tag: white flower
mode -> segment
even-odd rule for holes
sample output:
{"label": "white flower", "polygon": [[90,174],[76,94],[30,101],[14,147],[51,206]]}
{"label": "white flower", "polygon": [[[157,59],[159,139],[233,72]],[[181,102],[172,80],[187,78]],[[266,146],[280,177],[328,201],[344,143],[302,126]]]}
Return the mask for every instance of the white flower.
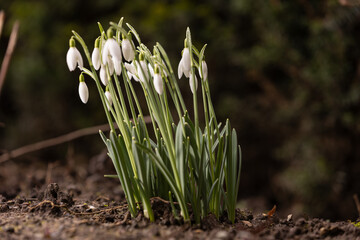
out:
{"label": "white flower", "polygon": [[80,81],[78,90],[81,101],[85,104],[87,103],[89,97],[89,93],[88,88],[85,82],[84,81]]}
{"label": "white flower", "polygon": [[154,85],[155,89],[160,96],[163,92],[163,82],[161,77],[159,73],[155,73],[154,78]]}
{"label": "white flower", "polygon": [[99,48],[94,48],[92,54],[92,63],[95,69],[95,70],[99,70],[99,69],[101,65],[100,51]]}
{"label": "white flower", "polygon": [[135,54],[132,44],[129,39],[123,39],[122,44],[122,49],[123,55],[125,59],[125,60],[129,62],[133,60],[135,56]]}
{"label": "white flower", "polygon": [[100,72],[100,79],[104,86],[105,84],[105,87],[108,83],[108,80],[105,67],[104,65],[101,65]]}
{"label": "white flower", "polygon": [[178,70],[178,75],[180,79],[184,73],[185,77],[189,78],[191,70],[191,64],[189,48],[184,48],[182,55],[182,57],[179,63]]}
{"label": "white flower", "polygon": [[183,74],[182,59],[181,59],[178,66],[178,77],[180,80]]}
{"label": "white flower", "polygon": [[72,47],[70,47],[68,51],[66,56],[66,60],[68,67],[70,71],[74,71],[76,67],[77,64],[81,70],[83,67],[83,60],[81,55],[78,49],[74,46]]}
{"label": "white flower", "polygon": [[[102,61],[105,66],[111,59],[116,59],[120,62],[122,59],[121,50],[120,46],[116,41],[116,40],[112,38],[108,38],[110,39],[107,39],[104,46],[102,50]],[[109,55],[112,58],[108,58]]]}
{"label": "white flower", "polygon": [[148,80],[149,76],[146,62],[143,60],[141,60],[140,63],[140,65],[138,61],[136,61],[137,65],[137,72],[139,77],[142,82],[144,82]]}
{"label": "white flower", "polygon": [[107,65],[109,69],[109,73],[111,77],[114,73],[114,69],[115,71],[114,66],[114,61],[115,61],[117,60],[113,59],[109,56],[108,55],[108,60],[107,64],[108,63]]}
{"label": "white flower", "polygon": [[130,72],[131,71],[127,71],[127,75],[128,75],[130,81],[133,77],[134,80],[138,82],[140,81],[138,77]]}
{"label": "white flower", "polygon": [[136,75],[136,71],[133,61],[131,64],[127,63],[125,63],[125,67],[127,70],[128,71],[133,75]]}
{"label": "white flower", "polygon": [[[193,94],[195,94],[196,91],[198,87],[198,81],[196,76],[194,75],[196,74],[192,74],[190,78],[189,77],[189,82],[190,88]],[[194,82],[193,84],[193,79],[195,80],[195,84],[196,88],[194,90],[194,84],[193,86]]]}
{"label": "white flower", "polygon": [[154,70],[150,63],[148,63],[148,68],[150,73],[153,78],[154,75]]}
{"label": "white flower", "polygon": [[105,92],[105,95],[108,101],[106,101],[106,104],[109,111],[110,111],[110,107],[112,106],[112,98],[110,93],[107,89]]}
{"label": "white flower", "polygon": [[202,72],[201,72],[199,67],[199,74],[202,78],[204,82],[207,78],[208,76],[208,68],[206,63],[205,60],[202,60],[201,66],[202,70]]}
{"label": "white flower", "polygon": [[146,82],[147,79],[146,78],[142,70],[142,68],[140,64],[138,64],[137,67],[137,71],[139,78],[142,82]]}
{"label": "white flower", "polygon": [[121,61],[120,63],[115,57],[113,60],[113,63],[116,75],[120,76],[121,74],[122,69],[121,65]]}

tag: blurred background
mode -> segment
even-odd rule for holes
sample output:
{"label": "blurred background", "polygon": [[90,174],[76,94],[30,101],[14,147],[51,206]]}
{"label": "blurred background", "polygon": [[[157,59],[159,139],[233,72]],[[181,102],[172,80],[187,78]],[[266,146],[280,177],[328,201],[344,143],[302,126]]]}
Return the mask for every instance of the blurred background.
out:
{"label": "blurred background", "polygon": [[[6,21],[0,43],[0,57],[4,56],[12,25],[17,20],[21,21],[18,40],[3,89],[0,96],[0,148],[2,152],[28,144],[54,137],[79,129],[105,123],[106,119],[101,107],[94,85],[90,84],[90,101],[84,106],[78,96],[78,71],[69,73],[65,60],[71,30],[76,30],[84,39],[91,50],[98,33],[97,20],[107,28],[109,21],[118,21],[121,16],[138,30],[143,41],[150,49],[157,41],[161,43],[171,57],[173,68],[177,69],[187,25],[191,28],[194,44],[199,48],[207,42],[206,58],[209,69],[209,79],[216,111],[222,121],[229,118],[238,135],[243,151],[243,166],[239,196],[240,206],[264,212],[276,204],[280,212],[336,219],[355,219],[357,214],[352,195],[360,193],[360,4],[359,0],[293,1],[269,0],[262,1],[246,0],[171,1],[161,0],[146,1],[140,0],[125,1],[111,0],[96,1],[64,0],[1,0],[0,7],[6,14]],[[104,150],[104,145],[97,134],[23,156],[13,161],[60,161],[65,158],[70,145],[75,156],[86,160]],[[181,86],[184,91],[189,91],[185,79]]]}

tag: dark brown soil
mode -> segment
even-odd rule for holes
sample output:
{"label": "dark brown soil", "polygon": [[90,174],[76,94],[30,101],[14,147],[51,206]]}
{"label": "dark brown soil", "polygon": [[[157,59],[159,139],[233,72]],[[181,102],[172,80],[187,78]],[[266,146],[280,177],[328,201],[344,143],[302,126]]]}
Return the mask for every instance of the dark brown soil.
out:
{"label": "dark brown soil", "polygon": [[200,225],[192,224],[185,224],[180,220],[173,217],[170,205],[167,201],[157,198],[151,199],[156,219],[156,223],[149,223],[140,213],[135,219],[131,218],[118,181],[104,178],[103,174],[109,174],[112,168],[104,153],[90,160],[90,164],[86,165],[70,160],[64,165],[56,162],[45,165],[38,161],[13,161],[0,165],[0,239],[145,239],[360,239],[360,228],[349,221],[333,222],[326,220],[314,218],[307,219],[303,218],[293,219],[291,214],[283,219],[269,213],[261,213],[253,215],[250,211],[237,209],[235,225],[226,221],[226,215],[217,220],[213,215],[207,216]]}

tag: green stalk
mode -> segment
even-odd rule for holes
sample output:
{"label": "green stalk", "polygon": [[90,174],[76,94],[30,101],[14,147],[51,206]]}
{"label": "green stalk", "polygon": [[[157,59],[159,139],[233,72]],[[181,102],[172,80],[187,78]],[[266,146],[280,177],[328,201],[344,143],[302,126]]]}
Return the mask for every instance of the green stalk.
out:
{"label": "green stalk", "polygon": [[192,50],[192,45],[190,29],[188,28],[187,27],[186,33],[186,37],[190,55],[191,67],[190,80],[192,75],[193,77],[192,82],[194,89],[193,97],[194,115],[195,129],[195,133],[197,145],[199,148],[200,144],[200,138],[198,130],[199,128],[198,108],[197,98],[197,94],[194,67],[193,57]]}

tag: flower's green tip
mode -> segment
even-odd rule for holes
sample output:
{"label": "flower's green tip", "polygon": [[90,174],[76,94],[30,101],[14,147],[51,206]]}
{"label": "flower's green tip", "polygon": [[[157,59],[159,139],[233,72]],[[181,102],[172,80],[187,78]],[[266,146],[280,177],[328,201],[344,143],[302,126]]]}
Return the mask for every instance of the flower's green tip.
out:
{"label": "flower's green tip", "polygon": [[75,36],[72,36],[69,41],[69,47],[75,47],[76,43],[74,37]]}
{"label": "flower's green tip", "polygon": [[114,36],[113,29],[110,27],[107,31],[107,35],[108,39],[112,38]]}
{"label": "flower's green tip", "polygon": [[160,72],[160,70],[158,65],[155,65],[154,73],[157,74],[161,73]]}
{"label": "flower's green tip", "polygon": [[95,48],[99,48],[100,46],[100,37],[99,37],[95,40],[94,47]]}
{"label": "flower's green tip", "polygon": [[184,40],[184,47],[187,48],[188,46],[188,42],[186,37]]}
{"label": "flower's green tip", "polygon": [[145,57],[143,53],[144,52],[140,52],[139,56],[139,60],[142,61],[146,58]]}
{"label": "flower's green tip", "polygon": [[85,82],[84,76],[82,72],[79,77],[79,82]]}

